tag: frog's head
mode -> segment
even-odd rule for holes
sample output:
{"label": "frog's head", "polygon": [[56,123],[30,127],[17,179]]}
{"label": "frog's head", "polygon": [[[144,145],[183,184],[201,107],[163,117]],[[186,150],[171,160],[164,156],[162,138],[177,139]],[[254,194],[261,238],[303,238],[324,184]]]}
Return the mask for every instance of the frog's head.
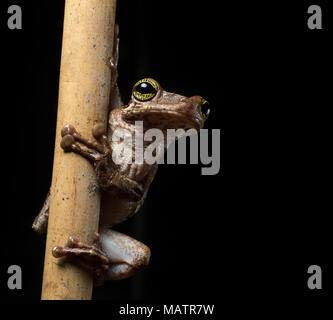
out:
{"label": "frog's head", "polygon": [[122,108],[122,117],[126,122],[143,121],[144,129],[155,128],[163,130],[168,129],[179,129],[181,128],[185,130],[193,128],[199,131],[203,126],[204,122],[207,118],[209,114],[209,106],[208,102],[199,96],[186,97],[181,95],[165,91],[156,80],[149,78],[144,78],[136,83],[133,88],[130,103]]}

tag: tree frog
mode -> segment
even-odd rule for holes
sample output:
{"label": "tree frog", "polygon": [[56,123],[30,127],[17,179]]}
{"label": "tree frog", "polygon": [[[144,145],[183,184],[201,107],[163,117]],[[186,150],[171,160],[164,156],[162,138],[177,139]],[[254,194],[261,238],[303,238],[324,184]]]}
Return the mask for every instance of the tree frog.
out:
{"label": "tree frog", "polygon": [[[150,257],[150,249],[142,243],[111,228],[129,218],[139,210],[144,201],[150,185],[154,178],[157,170],[158,164],[139,163],[117,164],[113,161],[112,152],[118,152],[120,142],[112,138],[113,133],[119,128],[123,128],[134,135],[135,127],[135,121],[143,121],[143,132],[151,128],[156,128],[165,133],[167,129],[201,129],[209,113],[209,103],[200,96],[187,97],[164,90],[158,82],[151,78],[143,78],[134,85],[129,103],[123,106],[116,81],[117,75],[118,51],[119,40],[118,35],[118,27],[116,30],[114,53],[110,64],[115,76],[112,82],[110,109],[107,128],[101,123],[95,125],[92,130],[93,139],[84,138],[71,124],[66,125],[61,132],[62,137],[61,146],[64,152],[74,152],[86,158],[94,166],[100,188],[102,193],[99,231],[95,236],[94,244],[86,244],[71,236],[65,248],[58,246],[53,248],[53,257],[70,257],[93,272],[96,285],[107,280],[118,280],[130,277],[148,265]],[[33,229],[40,234],[46,232],[49,211],[50,193],[33,224]],[[133,151],[135,147],[135,138],[132,145],[121,148],[123,153]],[[151,142],[143,142],[142,149],[148,148]]]}

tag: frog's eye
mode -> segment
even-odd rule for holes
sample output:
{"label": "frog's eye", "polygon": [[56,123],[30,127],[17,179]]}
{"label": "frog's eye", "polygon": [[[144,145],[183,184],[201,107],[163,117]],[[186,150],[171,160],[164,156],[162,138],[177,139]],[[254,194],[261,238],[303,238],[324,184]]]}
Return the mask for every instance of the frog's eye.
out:
{"label": "frog's eye", "polygon": [[136,83],[134,86],[133,90],[133,94],[136,99],[140,101],[146,101],[150,100],[157,94],[158,90],[158,86],[156,82],[149,78],[144,78]]}
{"label": "frog's eye", "polygon": [[210,111],[209,102],[206,100],[202,98],[201,105],[201,110],[202,116],[204,121],[207,120],[210,113]]}

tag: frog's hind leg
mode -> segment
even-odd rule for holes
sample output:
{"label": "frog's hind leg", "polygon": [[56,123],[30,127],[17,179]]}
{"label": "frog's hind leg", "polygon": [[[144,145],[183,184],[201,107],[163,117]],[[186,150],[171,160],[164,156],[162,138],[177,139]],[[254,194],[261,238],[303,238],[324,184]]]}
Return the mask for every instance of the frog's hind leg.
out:
{"label": "frog's hind leg", "polygon": [[39,213],[34,220],[33,224],[32,225],[32,229],[37,233],[41,235],[42,234],[46,233],[48,224],[49,211],[50,203],[50,191],[49,191],[45,200],[42,208]]}
{"label": "frog's hind leg", "polygon": [[150,256],[150,249],[146,245],[122,233],[109,229],[103,228],[100,230],[101,234],[101,244],[103,252],[109,257],[111,264],[108,270],[104,274],[104,280],[119,280],[127,278],[133,275],[137,272],[144,269],[149,264]]}
{"label": "frog's hind leg", "polygon": [[88,245],[81,242],[77,239],[70,237],[66,247],[54,247],[52,253],[57,258],[66,256],[74,263],[78,264],[94,274],[95,284],[101,284],[106,280],[119,280],[127,278],[133,275],[147,266],[150,258],[150,249],[140,242],[132,238],[117,231],[101,228],[100,233],[95,235],[95,240],[92,245]]}
{"label": "frog's hind leg", "polygon": [[109,258],[104,253],[100,248],[100,234],[95,233],[94,241],[92,245],[85,244],[78,239],[74,237],[70,236],[67,243],[66,247],[61,247],[57,246],[52,248],[52,253],[55,258],[67,257],[69,261],[84,268],[89,272],[93,274],[96,279],[100,278],[103,273],[109,268],[110,262]]}
{"label": "frog's hind leg", "polygon": [[116,23],[114,30],[114,36],[113,53],[111,58],[110,59],[109,68],[110,66],[112,76],[111,81],[110,96],[109,111],[110,111],[125,104],[123,102],[122,100],[117,82],[118,76],[118,70],[117,65],[118,67],[119,53],[119,27]]}

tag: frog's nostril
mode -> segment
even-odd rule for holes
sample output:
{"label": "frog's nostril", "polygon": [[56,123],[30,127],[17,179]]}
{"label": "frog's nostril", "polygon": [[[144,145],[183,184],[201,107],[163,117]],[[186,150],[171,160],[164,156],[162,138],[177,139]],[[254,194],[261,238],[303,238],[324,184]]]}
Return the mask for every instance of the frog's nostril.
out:
{"label": "frog's nostril", "polygon": [[210,112],[210,106],[208,101],[203,98],[201,100],[201,112],[203,116],[203,119],[206,120],[208,119]]}

